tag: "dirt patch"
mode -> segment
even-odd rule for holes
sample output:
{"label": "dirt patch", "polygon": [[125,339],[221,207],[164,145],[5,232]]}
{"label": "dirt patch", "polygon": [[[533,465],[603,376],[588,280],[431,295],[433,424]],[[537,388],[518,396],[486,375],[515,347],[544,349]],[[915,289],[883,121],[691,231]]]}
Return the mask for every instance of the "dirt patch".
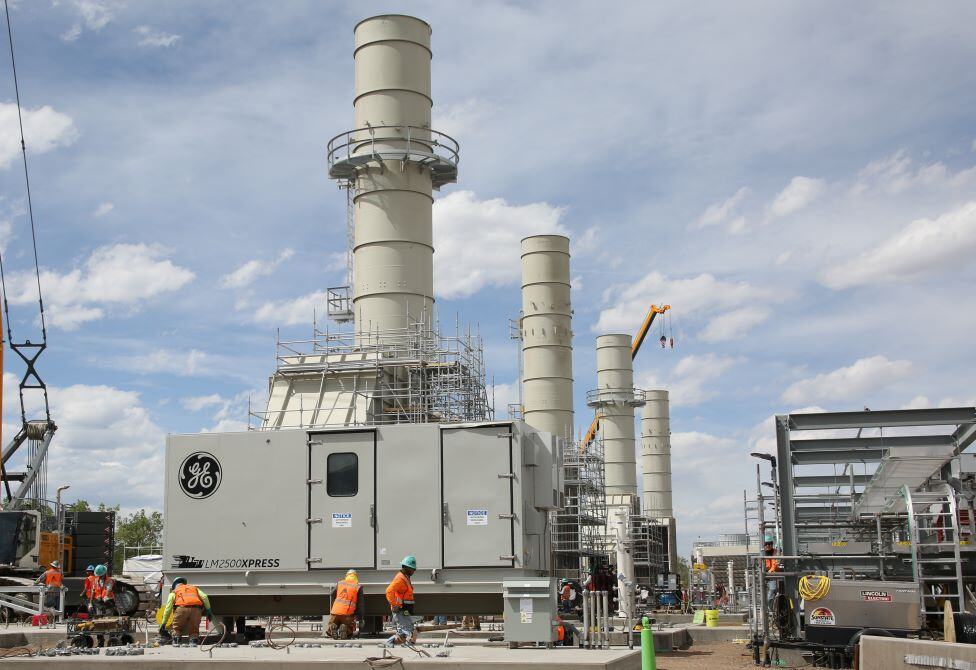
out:
{"label": "dirt patch", "polygon": [[736,670],[748,668],[755,668],[750,650],[743,644],[735,644],[728,642],[696,644],[684,651],[678,651],[660,654],[657,659],[657,670]]}

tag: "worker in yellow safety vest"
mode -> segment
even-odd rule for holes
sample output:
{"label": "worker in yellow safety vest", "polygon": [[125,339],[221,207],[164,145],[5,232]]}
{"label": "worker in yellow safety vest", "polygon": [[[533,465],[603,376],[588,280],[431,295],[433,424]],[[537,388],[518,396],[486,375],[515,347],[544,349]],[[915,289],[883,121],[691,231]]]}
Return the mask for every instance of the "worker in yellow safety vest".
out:
{"label": "worker in yellow safety vest", "polygon": [[213,616],[208,596],[196,586],[189,585],[184,577],[179,577],[173,580],[172,589],[168,597],[162,618],[162,623],[159,629],[160,637],[166,637],[166,622],[173,613],[172,632],[174,638],[188,637],[193,641],[199,641],[199,633],[200,623],[203,615],[213,623]]}
{"label": "worker in yellow safety vest", "polygon": [[330,618],[326,634],[335,639],[348,639],[355,636],[358,626],[358,622],[365,613],[365,599],[362,594],[363,589],[358,580],[358,575],[355,570],[351,569],[346,572],[345,578],[337,583],[336,587],[332,592],[332,603],[330,611]]}

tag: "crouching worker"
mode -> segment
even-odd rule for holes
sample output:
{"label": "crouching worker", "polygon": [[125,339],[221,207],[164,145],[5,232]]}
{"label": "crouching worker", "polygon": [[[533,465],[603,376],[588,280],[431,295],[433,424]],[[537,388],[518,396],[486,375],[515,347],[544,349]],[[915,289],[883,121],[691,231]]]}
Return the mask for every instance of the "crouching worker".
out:
{"label": "crouching worker", "polygon": [[386,591],[386,597],[390,605],[395,632],[386,642],[387,647],[397,644],[415,644],[417,636],[412,617],[414,605],[414,592],[410,577],[414,574],[417,568],[415,556],[406,556],[401,563],[401,569],[391,582]]}
{"label": "crouching worker", "polygon": [[362,593],[362,588],[358,581],[358,573],[354,570],[350,569],[343,580],[339,581],[332,593],[332,602],[327,634],[334,639],[350,639],[356,635],[358,622],[365,615],[365,599]]}
{"label": "crouching worker", "polygon": [[166,623],[173,614],[172,627],[172,636],[177,639],[188,636],[193,642],[199,642],[199,631],[201,619],[205,615],[213,624],[213,617],[208,596],[203,591],[196,587],[188,584],[185,578],[179,577],[174,580],[162,617],[162,623],[159,629],[160,637],[166,637]]}

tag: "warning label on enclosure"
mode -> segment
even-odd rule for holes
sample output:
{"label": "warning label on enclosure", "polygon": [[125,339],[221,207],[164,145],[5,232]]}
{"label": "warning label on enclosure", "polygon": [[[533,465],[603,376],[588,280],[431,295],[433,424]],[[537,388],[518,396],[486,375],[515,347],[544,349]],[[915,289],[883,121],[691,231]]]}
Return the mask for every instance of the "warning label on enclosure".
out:
{"label": "warning label on enclosure", "polygon": [[331,517],[332,519],[332,527],[336,528],[343,527],[352,527],[352,513],[332,513]]}
{"label": "warning label on enclosure", "polygon": [[834,613],[829,608],[823,607],[818,607],[811,612],[810,620],[810,624],[813,625],[832,626],[836,625],[836,619]]}
{"label": "warning label on enclosure", "polygon": [[488,525],[488,513],[487,509],[469,509],[466,511],[467,525],[472,526],[484,526]]}

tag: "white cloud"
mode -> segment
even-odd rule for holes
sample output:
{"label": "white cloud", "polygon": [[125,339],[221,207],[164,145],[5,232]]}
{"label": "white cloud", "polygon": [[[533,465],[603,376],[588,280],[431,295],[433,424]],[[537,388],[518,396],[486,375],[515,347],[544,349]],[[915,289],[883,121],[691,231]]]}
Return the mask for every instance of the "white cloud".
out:
{"label": "white cloud", "polygon": [[85,29],[98,32],[114,19],[115,13],[118,7],[124,4],[124,0],[70,0],[70,4],[75,10],[78,15],[78,20],[67,30],[61,34],[61,39],[66,42],[73,42],[77,40]]}
{"label": "white cloud", "polygon": [[[176,265],[166,258],[168,251],[160,246],[141,244],[116,244],[95,249],[82,267],[63,273],[43,268],[40,279],[50,324],[66,330],[71,330],[88,321],[105,317],[104,307],[110,305],[137,307],[140,301],[180,289],[196,276],[188,269]],[[32,272],[21,272],[11,276],[8,282],[9,300],[15,304],[27,304],[36,301],[36,281]]]}
{"label": "white cloud", "polygon": [[[772,454],[777,453],[775,413],[754,426],[749,432],[749,452],[755,451]],[[815,405],[779,412],[779,414],[791,414],[822,413],[827,410]],[[829,437],[825,431],[814,431],[818,437]]]}
{"label": "white cloud", "polygon": [[433,210],[435,295],[445,298],[463,298],[468,297],[489,286],[504,286],[518,282],[520,275],[520,240],[534,234],[569,234],[568,230],[559,223],[565,209],[542,202],[523,205],[512,205],[500,198],[479,201],[472,191],[457,191],[435,201]]}
{"label": "white cloud", "polygon": [[[719,225],[726,222],[750,192],[749,187],[740,187],[729,199],[710,205],[692,225],[691,229],[696,229]],[[734,228],[734,232],[741,230],[745,227],[746,221],[742,216],[731,221],[730,228]]]}
{"label": "white cloud", "polygon": [[168,34],[146,25],[140,25],[133,30],[142,37],[138,44],[145,47],[161,47],[168,48],[178,43],[183,38],[179,35],[175,34]]}
{"label": "white cloud", "polygon": [[327,306],[327,295],[325,291],[311,293],[291,300],[266,302],[257,308],[254,313],[254,321],[282,325],[311,324],[315,313],[325,315]]}
{"label": "white cloud", "polygon": [[198,412],[204,409],[222,405],[224,401],[222,397],[218,394],[212,394],[204,396],[198,396],[183,398],[180,404],[187,410],[193,412]]}
{"label": "white cloud", "polygon": [[616,301],[614,305],[602,310],[591,330],[598,333],[619,332],[633,332],[641,322],[651,304],[668,303],[679,309],[683,319],[698,319],[705,318],[721,310],[727,310],[760,301],[778,300],[783,297],[782,292],[753,285],[747,282],[731,282],[721,280],[707,273],[688,278],[674,279],[655,271],[648,274],[638,281],[608,289],[604,295],[604,302],[609,302],[612,295]]}
{"label": "white cloud", "polygon": [[692,473],[701,472],[702,467],[711,467],[717,460],[727,456],[735,449],[737,442],[730,438],[717,436],[707,433],[696,431],[676,431],[671,434],[672,460],[672,469],[676,475],[682,472]]}
{"label": "white cloud", "polygon": [[509,383],[495,383],[488,393],[493,393],[494,401],[495,419],[509,418],[508,409],[510,405],[519,403],[518,381]]}
{"label": "white cloud", "polygon": [[115,364],[125,369],[142,374],[166,373],[184,376],[191,376],[209,373],[209,369],[205,364],[208,358],[206,353],[196,349],[181,351],[162,348],[157,348],[145,354],[118,357],[113,360]]}
{"label": "white cloud", "polygon": [[766,321],[773,314],[769,308],[758,307],[743,307],[726,313],[720,314],[712,318],[698,335],[699,339],[706,342],[717,342],[741,339],[754,327]]}
{"label": "white cloud", "polygon": [[944,164],[940,162],[925,164],[916,167],[906,149],[900,149],[890,155],[870,163],[859,171],[855,182],[849,191],[853,195],[859,195],[871,192],[889,195],[897,195],[916,188],[930,188],[944,186],[960,186],[972,181],[976,176],[976,168],[970,168],[954,173]]}
{"label": "white cloud", "polygon": [[785,402],[799,404],[851,400],[862,401],[870,394],[891,384],[903,380],[913,372],[913,365],[908,360],[898,360],[892,361],[880,355],[859,359],[849,366],[838,368],[833,371],[795,382],[786,389],[780,397]]}
{"label": "white cloud", "polygon": [[[49,386],[52,415],[59,427],[52,444],[48,460],[49,491],[63,483],[71,484],[69,499],[86,499],[92,503],[120,504],[124,507],[160,507],[162,490],[159,477],[163,467],[163,448],[165,433],[143,405],[139,393],[104,385],[75,384],[65,387]],[[19,423],[14,404],[8,403],[5,430],[14,422]],[[27,449],[22,449],[9,465],[21,470]],[[17,389],[15,375],[4,373],[4,389]]]}
{"label": "white cloud", "polygon": [[[23,108],[24,137],[29,154],[38,154],[45,153],[59,147],[70,145],[79,137],[72,118],[46,105],[35,109]],[[17,115],[17,107],[15,103],[0,103],[0,168],[9,168],[13,161],[19,159],[21,152],[20,136]]]}
{"label": "white cloud", "polygon": [[791,181],[773,200],[769,206],[769,213],[776,217],[783,217],[794,213],[806,207],[822,194],[826,185],[823,179],[812,178],[801,176],[796,176]]}
{"label": "white cloud", "polygon": [[437,131],[442,132],[458,140],[472,133],[477,132],[478,127],[481,122],[495,113],[497,106],[493,103],[487,100],[472,97],[455,104],[434,107],[434,113],[433,126]]}
{"label": "white cloud", "polygon": [[106,202],[101,204],[93,211],[92,216],[94,218],[100,218],[108,214],[114,210],[114,204],[110,202]]}
{"label": "white cloud", "polygon": [[270,276],[279,265],[293,256],[295,251],[285,248],[276,259],[271,261],[251,260],[243,264],[230,273],[223,275],[220,279],[220,285],[224,288],[233,288],[237,289],[246,287],[262,276]]}
{"label": "white cloud", "polygon": [[675,365],[668,378],[664,379],[653,373],[640,376],[638,386],[645,389],[668,389],[670,402],[673,406],[689,406],[698,405],[716,395],[715,391],[708,387],[709,383],[724,375],[728,370],[743,359],[710,353],[703,355],[691,355],[684,357]]}
{"label": "white cloud", "polygon": [[821,274],[820,281],[829,288],[840,289],[867,284],[911,279],[927,273],[944,272],[955,272],[959,265],[970,259],[976,247],[976,202],[971,201],[934,219],[917,219],[886,241],[850,260],[830,267]]}

